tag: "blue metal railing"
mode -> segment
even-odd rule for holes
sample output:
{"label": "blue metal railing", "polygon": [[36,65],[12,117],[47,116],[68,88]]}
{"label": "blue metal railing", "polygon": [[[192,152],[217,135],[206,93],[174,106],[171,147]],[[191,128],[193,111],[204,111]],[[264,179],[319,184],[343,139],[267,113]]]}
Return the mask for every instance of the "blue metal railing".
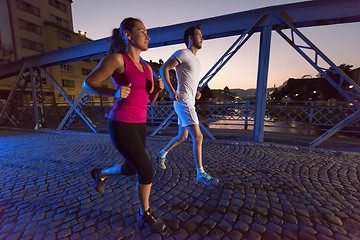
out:
{"label": "blue metal railing", "polygon": [[[327,130],[355,112],[356,108],[350,103],[346,102],[292,101],[285,103],[277,101],[268,101],[266,106],[265,119],[265,126],[275,128],[315,128],[318,130]],[[255,100],[240,100],[226,101],[223,100],[219,101],[196,102],[197,110],[201,122],[206,126],[212,128],[225,128],[248,129],[252,127],[254,123]],[[113,102],[87,102],[82,109],[93,122],[98,126],[106,125],[106,117],[113,105]],[[148,107],[148,123],[154,125],[162,123],[173,110],[173,101],[158,101]],[[46,122],[53,123],[60,121],[69,109],[68,104],[63,104],[49,105],[45,104],[45,116]],[[20,122],[31,122],[33,118],[33,110],[30,103],[29,106],[19,107],[18,111],[14,111],[14,117]],[[341,130],[343,132],[349,132],[360,133],[360,120],[354,121],[351,125]],[[75,125],[86,124],[79,118],[75,118]],[[175,113],[172,123],[177,123],[177,117]]]}
{"label": "blue metal railing", "polygon": [[[356,109],[351,103],[341,102],[301,101],[292,101],[285,103],[277,101],[267,101],[265,117],[265,125],[269,127],[288,127],[292,126],[297,128],[304,127],[308,128],[312,126],[320,130],[325,130],[335,125],[342,120],[356,111]],[[235,100],[231,101],[214,101],[198,102],[196,106],[201,121],[208,126],[216,127],[221,125],[230,127],[233,126],[242,126],[246,129],[254,124],[255,100]],[[170,100],[169,102],[156,102],[152,105],[148,107],[148,121],[153,124],[161,123],[173,110],[172,103]],[[345,132],[353,132],[360,133],[360,118],[359,121],[356,121],[351,125],[341,131]]]}

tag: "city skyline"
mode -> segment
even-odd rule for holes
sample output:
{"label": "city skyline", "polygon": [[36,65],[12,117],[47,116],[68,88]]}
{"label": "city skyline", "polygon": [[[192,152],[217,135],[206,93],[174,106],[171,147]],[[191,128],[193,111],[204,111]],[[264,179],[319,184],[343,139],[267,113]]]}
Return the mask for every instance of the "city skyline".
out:
{"label": "city skyline", "polygon": [[[176,2],[167,2],[160,0],[155,0],[145,4],[138,1],[129,2],[122,6],[119,1],[109,0],[102,2],[101,6],[102,12],[97,11],[100,7],[98,1],[89,0],[85,1],[73,1],[73,10],[74,32],[81,30],[87,32],[87,37],[94,40],[111,36],[112,29],[118,27],[123,18],[130,16],[140,18],[148,29],[156,27],[164,26],[206,18],[265,7],[304,1],[285,1],[281,0],[267,1],[245,1],[225,0],[220,2],[203,0],[194,2],[187,0],[180,3]],[[298,29],[307,37],[327,56],[337,65],[344,63],[353,65],[353,69],[360,67],[360,60],[356,57],[360,52],[360,48],[356,41],[360,34],[360,23],[349,23],[325,26]],[[221,89],[227,86],[232,89],[237,88],[247,89],[256,88],[259,44],[259,33],[255,33],[213,79],[209,84],[210,88]],[[304,75],[316,76],[317,71],[286,42],[277,33],[273,31],[272,35],[268,81],[268,87],[280,86],[285,81],[290,78],[300,78]],[[202,49],[197,53],[201,63],[201,77],[205,74],[239,36],[223,38],[204,41]],[[184,43],[171,46],[152,48],[141,54],[145,60],[158,62],[161,58],[164,62],[170,57],[172,53],[181,48],[186,48]]]}

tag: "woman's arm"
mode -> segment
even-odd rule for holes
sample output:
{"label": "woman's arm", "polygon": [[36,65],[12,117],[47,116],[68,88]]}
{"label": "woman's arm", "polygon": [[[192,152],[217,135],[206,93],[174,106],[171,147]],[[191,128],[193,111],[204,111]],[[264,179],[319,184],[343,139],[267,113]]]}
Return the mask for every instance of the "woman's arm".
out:
{"label": "woman's arm", "polygon": [[[118,89],[111,88],[102,86],[102,82],[107,78],[111,76],[115,72],[113,71],[117,71],[124,72],[124,61],[121,54],[113,54],[108,56],[107,56],[101,60],[97,67],[86,77],[83,83],[83,88],[88,91],[95,94],[114,97],[116,93],[116,97],[126,98],[129,94],[130,90],[129,86],[123,86]],[[119,93],[117,94],[117,90]]]}

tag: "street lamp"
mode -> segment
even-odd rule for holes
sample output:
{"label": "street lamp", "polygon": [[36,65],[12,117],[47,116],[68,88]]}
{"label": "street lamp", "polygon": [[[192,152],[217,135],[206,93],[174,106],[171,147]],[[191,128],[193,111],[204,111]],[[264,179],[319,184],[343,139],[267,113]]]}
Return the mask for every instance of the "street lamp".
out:
{"label": "street lamp", "polygon": [[79,35],[84,36],[82,37],[86,37],[87,32],[79,30],[78,31]]}

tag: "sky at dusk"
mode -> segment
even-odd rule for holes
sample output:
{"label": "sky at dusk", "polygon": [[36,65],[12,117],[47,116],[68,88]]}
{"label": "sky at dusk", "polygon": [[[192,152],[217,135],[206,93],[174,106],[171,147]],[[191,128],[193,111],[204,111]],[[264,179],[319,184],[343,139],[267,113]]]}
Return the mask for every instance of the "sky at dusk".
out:
{"label": "sky at dusk", "polygon": [[[185,0],[180,1],[164,0],[154,0],[150,1],[140,0],[125,1],[121,0],[74,0],[72,4],[74,31],[82,30],[87,32],[87,37],[94,40],[111,36],[112,28],[117,28],[122,20],[127,17],[135,17],[141,19],[147,28],[159,27],[233,13],[271,6],[299,2],[301,0],[258,0],[254,1],[248,0]],[[359,42],[360,34],[360,22],[298,29],[337,65],[344,63],[353,65],[353,69],[360,67],[360,46]],[[213,89],[222,89],[226,86],[232,89],[237,88],[247,89],[256,87],[258,63],[259,43],[260,33],[255,33],[209,83],[209,87]],[[306,61],[277,33],[273,30],[272,34],[268,83],[268,87],[279,86],[289,78],[300,78],[304,75],[316,76],[317,71]],[[238,36],[203,41],[203,48],[197,54],[201,63],[201,77],[205,74],[217,61],[238,37]],[[178,49],[185,48],[185,44],[180,44],[164,47],[152,48],[141,54],[143,59],[158,62],[160,58],[165,61]]]}

